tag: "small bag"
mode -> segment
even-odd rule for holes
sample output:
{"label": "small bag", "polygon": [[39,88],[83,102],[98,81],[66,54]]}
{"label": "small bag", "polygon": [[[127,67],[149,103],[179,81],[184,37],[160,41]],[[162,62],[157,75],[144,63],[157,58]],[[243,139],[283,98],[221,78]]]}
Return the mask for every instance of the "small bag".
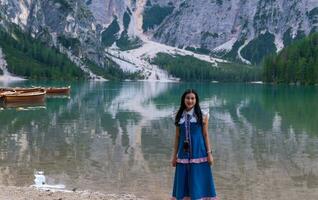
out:
{"label": "small bag", "polygon": [[187,139],[185,140],[184,141],[183,145],[183,149],[185,152],[189,152],[189,149],[190,145],[189,144],[189,140]]}

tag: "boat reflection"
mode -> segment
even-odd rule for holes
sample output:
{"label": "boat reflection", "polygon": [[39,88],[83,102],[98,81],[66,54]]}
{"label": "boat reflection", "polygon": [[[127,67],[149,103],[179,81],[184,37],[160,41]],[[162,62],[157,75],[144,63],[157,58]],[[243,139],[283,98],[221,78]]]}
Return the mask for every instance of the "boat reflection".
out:
{"label": "boat reflection", "polygon": [[46,109],[46,105],[45,102],[41,102],[42,101],[38,102],[11,102],[13,103],[5,102],[1,102],[0,105],[3,109],[10,109],[14,108],[18,110],[29,110],[42,109]]}
{"label": "boat reflection", "polygon": [[63,99],[71,99],[70,95],[59,95],[55,94],[51,95],[52,94],[46,94],[46,98],[50,98]]}

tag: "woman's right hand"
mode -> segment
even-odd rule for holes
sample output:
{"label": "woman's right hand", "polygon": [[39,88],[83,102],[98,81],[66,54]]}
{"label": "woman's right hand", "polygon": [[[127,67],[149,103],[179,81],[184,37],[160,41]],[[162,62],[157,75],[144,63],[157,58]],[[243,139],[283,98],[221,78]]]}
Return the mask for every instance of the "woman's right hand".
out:
{"label": "woman's right hand", "polygon": [[175,156],[174,155],[171,161],[172,167],[176,167],[177,161],[177,157]]}
{"label": "woman's right hand", "polygon": [[214,164],[214,160],[212,154],[213,153],[208,153],[207,159],[209,164],[209,165],[213,165]]}

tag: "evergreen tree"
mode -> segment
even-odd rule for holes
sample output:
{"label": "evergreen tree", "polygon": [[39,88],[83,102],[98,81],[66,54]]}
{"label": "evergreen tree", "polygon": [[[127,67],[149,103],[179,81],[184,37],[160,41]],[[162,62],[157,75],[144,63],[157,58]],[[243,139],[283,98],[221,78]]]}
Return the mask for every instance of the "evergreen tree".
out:
{"label": "evergreen tree", "polygon": [[265,82],[282,83],[312,84],[317,84],[318,82],[318,33],[314,33],[303,39],[296,42],[288,47],[285,48],[275,56],[269,56],[264,60],[263,67],[263,78]]}

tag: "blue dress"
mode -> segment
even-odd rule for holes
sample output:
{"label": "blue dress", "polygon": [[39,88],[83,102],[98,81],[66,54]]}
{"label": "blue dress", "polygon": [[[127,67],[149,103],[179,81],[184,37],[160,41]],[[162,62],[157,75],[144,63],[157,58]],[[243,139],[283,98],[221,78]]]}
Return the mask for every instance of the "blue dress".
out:
{"label": "blue dress", "polygon": [[[179,142],[177,154],[177,163],[175,173],[173,191],[171,200],[218,200],[217,199],[212,173],[212,169],[207,160],[207,152],[204,138],[202,132],[202,126],[197,121],[192,109],[188,112],[184,112],[182,117],[179,122],[180,127]],[[188,138],[190,145],[190,150],[186,151],[184,149],[184,141]]]}

